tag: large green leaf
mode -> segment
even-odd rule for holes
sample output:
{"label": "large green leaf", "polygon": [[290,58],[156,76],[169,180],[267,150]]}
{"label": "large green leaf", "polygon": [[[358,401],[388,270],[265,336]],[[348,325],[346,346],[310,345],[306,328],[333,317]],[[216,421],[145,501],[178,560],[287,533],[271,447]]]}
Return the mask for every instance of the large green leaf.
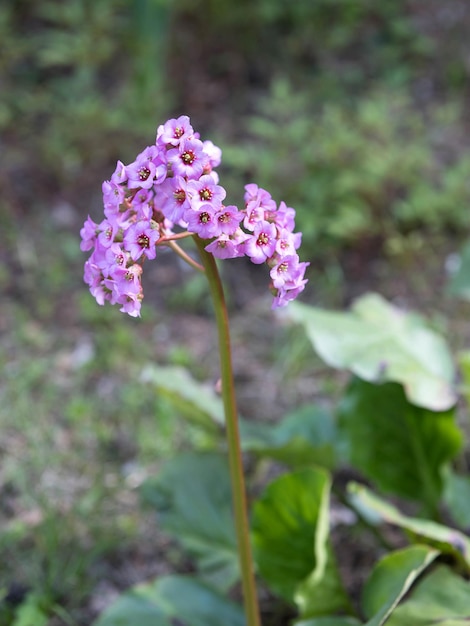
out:
{"label": "large green leaf", "polygon": [[[267,487],[261,498],[253,504],[252,527],[255,557],[259,572],[273,590],[286,599],[297,604],[303,617],[329,613],[344,607],[347,603],[331,553],[328,537],[328,509],[331,480],[326,471],[315,468],[309,468],[281,476]],[[320,601],[312,610],[311,601],[312,596]]]}
{"label": "large green leaf", "polygon": [[331,468],[335,465],[335,450],[337,439],[337,431],[332,414],[324,409],[309,404],[288,415],[276,424],[270,424],[240,420],[240,427],[241,443],[243,450],[253,452],[258,455],[275,459],[293,467],[299,467],[313,464]]}
{"label": "large green leaf", "polygon": [[415,404],[434,410],[445,410],[456,403],[456,394],[453,387],[454,367],[449,350],[443,338],[427,326],[421,317],[407,313],[390,304],[377,294],[368,294],[355,301],[350,313],[328,311],[294,302],[289,313],[295,321],[302,323],[317,353],[332,367],[349,370],[361,378],[371,382],[393,381],[402,383],[409,400]]}
{"label": "large green leaf", "polygon": [[417,578],[434,560],[440,552],[427,546],[416,545],[388,554],[376,565],[363,589],[362,602],[364,614],[369,620],[366,626],[382,626],[403,597],[408,591]]}
{"label": "large green leaf", "polygon": [[161,394],[168,398],[179,411],[188,419],[212,431],[217,430],[224,422],[224,414],[222,401],[213,388],[194,379],[185,368],[177,366],[164,366],[148,365],[141,374],[142,381],[154,385]]}
{"label": "large green leaf", "polygon": [[350,462],[361,471],[382,490],[427,503],[430,510],[434,510],[440,498],[442,487],[442,467],[458,453],[462,443],[462,436],[455,422],[455,410],[433,412],[409,403],[400,385],[396,383],[377,385],[354,379],[348,388],[339,409],[340,424],[349,443]]}
{"label": "large green leaf", "polygon": [[143,484],[142,493],[144,500],[157,509],[159,525],[181,543],[195,558],[202,577],[213,585],[223,590],[228,589],[238,579],[239,569],[231,502],[231,490],[226,457],[215,453],[192,453],[179,454],[168,462],[156,478],[150,479]]}
{"label": "large green leaf", "polygon": [[418,585],[412,593],[410,598],[396,609],[387,622],[387,626],[467,626],[470,622],[470,584],[454,573],[446,566],[440,565]]}
{"label": "large green leaf", "polygon": [[216,591],[201,582],[189,577],[179,576],[167,576],[158,579],[152,583],[139,585],[126,592],[94,622],[94,626],[172,626],[176,624],[183,626],[243,626],[245,623],[241,607],[226,599]]}
{"label": "large green leaf", "polygon": [[349,483],[348,488],[349,496],[353,505],[359,508],[363,515],[376,523],[383,521],[403,528],[409,535],[413,539],[420,543],[429,545],[438,549],[442,552],[452,556],[462,569],[470,573],[470,539],[460,531],[432,521],[405,516],[393,505],[380,498],[365,487],[356,483]]}

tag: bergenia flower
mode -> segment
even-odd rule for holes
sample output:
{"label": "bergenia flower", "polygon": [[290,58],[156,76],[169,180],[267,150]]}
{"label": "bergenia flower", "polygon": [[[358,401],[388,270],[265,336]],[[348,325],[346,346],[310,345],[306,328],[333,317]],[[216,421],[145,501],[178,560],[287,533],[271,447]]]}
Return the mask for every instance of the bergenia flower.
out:
{"label": "bergenia flower", "polygon": [[256,265],[265,263],[269,268],[271,281],[270,288],[274,296],[272,308],[283,307],[306,287],[305,271],[309,264],[300,262],[297,252],[301,241],[301,233],[295,231],[295,210],[281,202],[278,207],[269,192],[253,183],[245,185],[244,208],[223,204],[227,194],[215,169],[221,162],[221,150],[210,141],[201,141],[187,116],[181,116],[158,127],[155,144],[144,148],[132,163],[125,165],[119,160],[113,175],[102,186],[105,219],[98,224],[89,216],[80,232],[82,252],[92,251],[85,264],[84,279],[99,304],[119,304],[121,311],[135,317],[139,316],[144,295],[141,282],[144,262],[156,258],[158,245],[166,245],[174,239],[192,235],[209,241],[205,249],[216,258],[225,259],[247,256]]}

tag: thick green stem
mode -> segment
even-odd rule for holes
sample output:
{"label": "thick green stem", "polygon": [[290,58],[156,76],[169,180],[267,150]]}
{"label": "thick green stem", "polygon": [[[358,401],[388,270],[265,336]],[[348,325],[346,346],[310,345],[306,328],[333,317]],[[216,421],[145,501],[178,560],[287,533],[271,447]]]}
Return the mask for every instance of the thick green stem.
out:
{"label": "thick green stem", "polygon": [[224,407],[233,503],[234,516],[241,573],[244,604],[247,626],[260,626],[260,619],[254,572],[249,530],[244,473],[240,442],[237,410],[232,365],[228,315],[224,294],[223,287],[214,257],[205,250],[206,242],[195,236],[195,241],[198,248],[202,264],[205,269],[210,289],[215,311],[218,333],[223,403]]}

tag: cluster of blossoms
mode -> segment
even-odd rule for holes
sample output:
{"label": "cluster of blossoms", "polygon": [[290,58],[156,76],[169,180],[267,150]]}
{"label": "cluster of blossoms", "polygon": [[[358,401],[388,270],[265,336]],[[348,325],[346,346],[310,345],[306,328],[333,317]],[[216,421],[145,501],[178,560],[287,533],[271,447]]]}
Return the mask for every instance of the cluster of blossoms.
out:
{"label": "cluster of blossoms", "polygon": [[278,207],[269,193],[252,183],[245,187],[245,209],[239,210],[236,206],[224,204],[226,193],[215,170],[221,160],[221,151],[211,141],[201,141],[186,115],[158,127],[155,145],[147,147],[129,166],[119,162],[110,180],[103,183],[104,218],[98,225],[89,216],[81,231],[81,250],[93,252],[85,264],[84,278],[97,302],[102,305],[106,300],[121,305],[121,310],[134,317],[139,315],[143,293],[141,281],[143,261],[156,258],[158,246],[166,245],[191,234],[210,241],[205,249],[215,257],[222,259],[248,256],[254,264],[266,263],[270,269],[271,289],[274,295],[273,308],[284,306],[304,289],[306,282],[304,275],[308,263],[301,263],[296,251],[301,244],[301,233],[293,233],[295,212],[282,201]]}

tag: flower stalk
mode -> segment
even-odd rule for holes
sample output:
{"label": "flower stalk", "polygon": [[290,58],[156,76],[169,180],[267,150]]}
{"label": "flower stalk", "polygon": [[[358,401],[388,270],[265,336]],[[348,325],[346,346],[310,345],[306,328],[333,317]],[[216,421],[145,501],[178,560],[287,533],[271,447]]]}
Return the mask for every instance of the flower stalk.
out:
{"label": "flower stalk", "polygon": [[214,256],[206,251],[204,241],[196,235],[194,237],[207,278],[215,311],[218,336],[223,401],[232,493],[234,517],[240,565],[244,606],[247,626],[260,626],[260,615],[255,581],[253,560],[250,539],[244,474],[239,432],[238,419],[232,364],[228,315],[223,287]]}

